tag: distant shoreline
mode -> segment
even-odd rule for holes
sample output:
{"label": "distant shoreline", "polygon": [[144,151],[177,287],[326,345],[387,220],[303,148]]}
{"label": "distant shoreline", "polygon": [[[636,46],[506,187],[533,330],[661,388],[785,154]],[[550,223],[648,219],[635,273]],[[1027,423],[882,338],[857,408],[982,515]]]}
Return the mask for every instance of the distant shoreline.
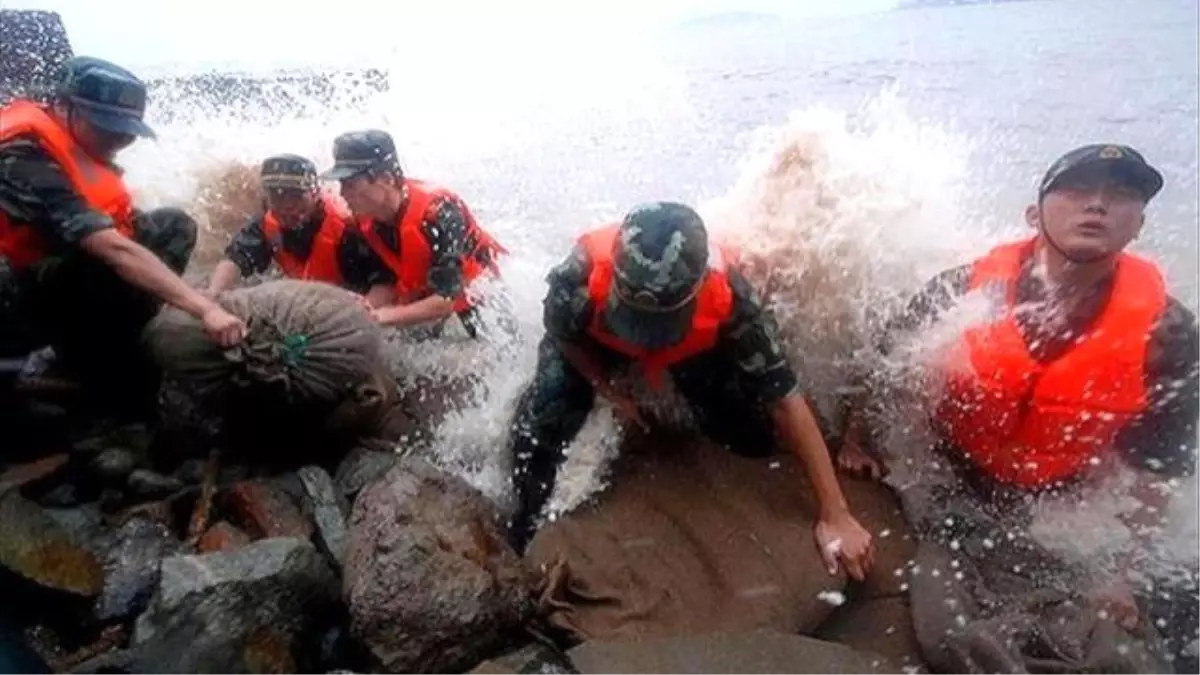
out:
{"label": "distant shoreline", "polygon": [[974,6],[980,5],[1003,4],[1017,2],[1025,2],[1033,0],[901,0],[893,10],[894,11],[931,8],[948,7]]}

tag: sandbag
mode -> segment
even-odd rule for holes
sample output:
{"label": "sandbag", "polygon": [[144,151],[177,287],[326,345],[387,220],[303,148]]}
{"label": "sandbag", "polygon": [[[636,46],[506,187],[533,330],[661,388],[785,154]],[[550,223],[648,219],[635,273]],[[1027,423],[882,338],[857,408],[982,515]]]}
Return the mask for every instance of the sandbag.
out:
{"label": "sandbag", "polygon": [[187,389],[208,402],[239,391],[264,405],[298,408],[322,405],[336,407],[358,388],[376,383],[388,371],[381,328],[369,316],[353,293],[327,284],[293,280],[279,280],[223,293],[217,300],[227,310],[247,322],[248,337],[235,348],[224,349],[208,338],[200,321],[176,309],[166,308],[144,330],[149,350],[165,372],[186,385]]}
{"label": "sandbag", "polygon": [[[788,456],[757,460],[739,457],[696,439],[650,447],[627,448],[614,466],[610,486],[591,503],[544,527],[531,543],[526,560],[546,575],[541,601],[551,630],[570,641],[607,640],[773,629],[788,633],[810,633],[819,626],[845,596],[846,578],[828,575],[814,545],[815,497],[798,463]],[[858,519],[878,538],[878,562],[861,596],[893,594],[891,577],[911,549],[895,500],[884,486],[843,479],[843,488]]]}

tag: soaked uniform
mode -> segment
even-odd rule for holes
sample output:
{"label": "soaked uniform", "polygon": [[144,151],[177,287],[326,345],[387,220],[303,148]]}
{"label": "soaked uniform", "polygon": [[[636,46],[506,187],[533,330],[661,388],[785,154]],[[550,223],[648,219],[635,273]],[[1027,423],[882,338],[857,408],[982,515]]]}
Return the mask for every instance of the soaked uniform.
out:
{"label": "soaked uniform", "polygon": [[[394,283],[392,274],[375,256],[361,234],[349,224],[343,231],[336,252],[338,265],[344,287],[357,293],[365,293],[373,285]],[[234,263],[244,277],[265,272],[271,265],[275,255],[272,246],[264,230],[264,213],[250,220],[232,239],[225,252],[225,257]],[[309,259],[325,216],[324,209],[318,209],[317,213],[309,220],[296,228],[280,228],[280,241],[283,251],[301,261]]]}
{"label": "soaked uniform", "polygon": [[[1189,476],[1194,473],[1196,462],[1197,422],[1200,415],[1200,381],[1197,374],[1200,357],[1200,338],[1195,315],[1174,297],[1168,297],[1164,311],[1148,337],[1144,368],[1147,403],[1145,411],[1120,433],[1114,445],[1131,465],[1169,477]],[[1065,332],[1056,335],[1047,332],[1044,322],[1033,320],[1054,312],[1043,302],[1046,295],[1043,282],[1030,274],[1031,261],[1026,261],[1017,284],[1016,305],[1025,307],[1014,316],[1035,358],[1049,360],[1072,344],[1075,336],[1081,335],[1107,302],[1111,281],[1094,288],[1079,311],[1066,318]],[[906,332],[934,322],[968,292],[972,266],[965,265],[947,270],[933,278],[910,302],[905,312],[891,322],[888,333]],[[890,337],[884,337],[883,351],[890,351]]]}
{"label": "soaked uniform", "polygon": [[[30,267],[19,270],[0,255],[0,346],[5,356],[16,357],[47,344],[54,346],[59,358],[86,381],[95,378],[113,383],[154,377],[139,344],[142,327],[158,312],[160,302],[121,279],[111,267],[77,248],[87,235],[114,227],[112,218],[91,208],[77,192],[59,164],[31,138],[18,137],[0,145],[0,208],[12,219],[36,227],[49,248],[49,254]],[[182,274],[196,244],[197,228],[195,221],[180,209],[166,208],[145,212],[133,211],[134,239],[158,256],[176,273]]]}
{"label": "soaked uniform", "polygon": [[[489,293],[480,298],[470,298],[466,292],[471,283],[485,271],[498,276],[497,257],[505,251],[478,223],[463,200],[451,191],[405,176],[398,160],[394,140],[386,131],[372,129],[341,134],[334,142],[334,166],[322,175],[323,180],[346,181],[366,173],[375,176],[389,174],[403,186],[403,198],[396,216],[388,222],[375,221],[361,223],[362,233],[378,259],[388,268],[379,281],[394,287],[399,303],[412,303],[434,295],[455,301],[454,310],[468,334],[475,337],[493,327],[510,335],[515,334],[515,320],[505,292]],[[412,328],[408,334],[420,337],[439,335],[444,321]],[[480,312],[477,306],[484,306],[492,312]]]}
{"label": "soaked uniform", "polygon": [[[939,546],[922,545],[917,563],[928,568],[960,563],[959,575],[966,574],[966,582],[951,586],[925,576],[912,577],[912,596],[930,602],[972,602],[968,589],[981,582],[1009,590],[1035,588],[1047,598],[1075,598],[1100,583],[1094,570],[1047,553],[1028,527],[1033,518],[1036,490],[1002,483],[965,459],[965,452],[943,439],[935,452],[949,460],[955,480],[908,487],[912,504],[924,504],[913,524],[925,539]],[[1144,410],[1117,434],[1114,445],[1130,465],[1168,478],[1194,475],[1196,460],[1197,418],[1200,414],[1200,391],[1197,366],[1200,339],[1194,314],[1169,295],[1147,338],[1143,370],[1145,398]],[[1016,282],[1014,319],[1032,357],[1046,362],[1071,347],[1105,308],[1113,282],[1109,280],[1090,292],[1082,307],[1052,331],[1040,319],[1055,314],[1055,308],[1046,306],[1044,284],[1030,273],[1032,262],[1024,262]],[[1177,659],[1175,672],[1196,672],[1195,657],[1185,656],[1187,646],[1196,638],[1198,585],[1195,568],[1188,578],[1158,579],[1150,593],[1141,585],[1132,586],[1150,625],[1162,632],[1161,653],[1151,648],[1149,654],[1168,654]],[[891,325],[889,333],[914,330],[934,322],[968,291],[972,276],[972,265],[950,269],[933,278]],[[943,629],[942,620],[924,615],[923,628],[931,634]],[[1051,491],[1072,491],[1078,483],[1069,479],[1064,486],[1050,486]],[[1013,644],[1026,645],[1031,636],[1023,631]],[[960,627],[947,622],[947,635]],[[883,343],[885,353],[892,346],[890,336]],[[952,660],[942,667],[962,667]],[[1123,671],[1133,665],[1120,664]]]}
{"label": "soaked uniform", "polygon": [[[593,406],[595,394],[590,382],[568,362],[558,345],[564,343],[584,346],[610,370],[628,366],[631,359],[597,342],[587,331],[596,309],[588,290],[592,262],[583,248],[578,247],[548,275],[549,290],[544,302],[544,323],[547,334],[540,343],[536,376],[520,400],[513,431],[514,476],[524,503],[512,528],[516,537],[531,536],[532,521],[552,491],[558,467],[565,461],[564,449],[581,428]],[[747,281],[734,269],[728,269],[728,282],[733,294],[729,318],[721,327],[714,347],[667,367],[677,389],[688,403],[702,431],[716,443],[743,456],[762,457],[773,454],[776,441],[774,427],[766,407],[797,391],[797,378],[782,352],[777,326],[772,315],[761,307]]]}
{"label": "soaked uniform", "polygon": [[[481,267],[489,268],[495,265],[491,248],[475,245],[468,234],[470,230],[464,208],[456,199],[444,196],[433,197],[426,211],[422,224],[422,229],[431,254],[426,280],[426,288],[443,298],[459,298],[465,289],[467,280],[464,266],[467,256],[474,256]],[[397,256],[402,256],[399,228],[395,224],[376,221],[366,225],[388,251]],[[477,335],[482,325],[478,310],[473,305],[457,309],[456,314],[469,334],[473,337]],[[373,272],[374,283],[394,285],[398,281],[395,273],[380,262],[381,267]],[[407,199],[402,205],[395,222],[403,222],[410,204]],[[503,298],[487,298],[491,302],[503,303]],[[500,319],[510,318],[508,312],[501,311]],[[511,326],[503,326],[508,332],[512,332]]]}

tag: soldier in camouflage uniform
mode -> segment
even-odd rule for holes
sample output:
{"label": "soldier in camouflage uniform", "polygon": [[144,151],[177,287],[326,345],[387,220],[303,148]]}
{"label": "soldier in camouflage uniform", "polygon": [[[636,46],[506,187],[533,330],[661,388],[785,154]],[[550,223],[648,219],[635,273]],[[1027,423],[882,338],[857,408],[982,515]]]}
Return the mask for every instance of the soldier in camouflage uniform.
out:
{"label": "soldier in camouflage uniform", "polygon": [[614,389],[609,378],[620,367],[635,361],[653,384],[669,373],[706,435],[732,452],[753,457],[769,457],[780,441],[801,459],[817,492],[820,514],[815,533],[821,552],[832,572],[841,561],[853,578],[863,578],[874,556],[872,539],[850,513],[816,422],[798,389],[797,379],[780,348],[775,320],[756,300],[750,286],[731,263],[731,252],[711,244],[699,214],[683,204],[655,203],[632,210],[620,224],[586,233],[568,258],[550,272],[544,308],[546,335],[540,344],[536,376],[519,403],[512,432],[513,479],[518,505],[510,530],[512,543],[521,551],[535,532],[535,522],[551,493],[566,446],[582,427],[598,393],[610,401],[625,420],[645,427],[636,404]]}
{"label": "soldier in camouflage uniform", "polygon": [[116,409],[144,411],[152,400],[158,375],[141,348],[141,330],[164,301],[199,318],[215,341],[229,346],[244,337],[245,325],[181,279],[197,239],[196,222],[181,210],[168,208],[145,212],[134,208],[112,157],[139,137],[154,137],[144,120],[146,86],[128,71],[96,58],[78,57],[68,61],[49,107],[20,99],[0,110],[0,351],[0,355],[16,358],[45,345],[51,345],[65,369]]}

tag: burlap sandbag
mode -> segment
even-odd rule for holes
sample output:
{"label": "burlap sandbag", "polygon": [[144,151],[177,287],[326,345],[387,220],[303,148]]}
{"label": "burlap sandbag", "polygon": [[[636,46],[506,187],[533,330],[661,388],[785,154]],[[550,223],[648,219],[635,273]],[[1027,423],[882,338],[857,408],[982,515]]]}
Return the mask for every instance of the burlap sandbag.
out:
{"label": "burlap sandbag", "polygon": [[362,399],[361,388],[386,389],[389,370],[384,355],[384,343],[381,328],[373,322],[354,294],[327,284],[282,279],[227,292],[217,299],[223,307],[247,322],[248,335],[242,344],[225,350],[208,338],[199,321],[180,311],[168,307],[147,326],[145,337],[151,352],[164,371],[181,382],[210,406],[234,398],[240,403],[251,402],[265,410],[287,410],[337,416],[346,400]]}
{"label": "burlap sandbag", "polygon": [[[613,639],[744,631],[761,628],[804,633],[812,632],[830,615],[846,587],[846,578],[829,576],[816,551],[812,531],[816,510],[815,498],[797,462],[790,457],[748,460],[695,439],[627,449],[614,467],[610,487],[588,505],[543,528],[530,545],[527,560],[547,575],[542,599],[550,627],[568,640]],[[906,560],[911,544],[891,493],[880,485],[843,479],[843,490],[864,526],[879,537],[878,564],[859,596],[895,594],[893,571]]]}

